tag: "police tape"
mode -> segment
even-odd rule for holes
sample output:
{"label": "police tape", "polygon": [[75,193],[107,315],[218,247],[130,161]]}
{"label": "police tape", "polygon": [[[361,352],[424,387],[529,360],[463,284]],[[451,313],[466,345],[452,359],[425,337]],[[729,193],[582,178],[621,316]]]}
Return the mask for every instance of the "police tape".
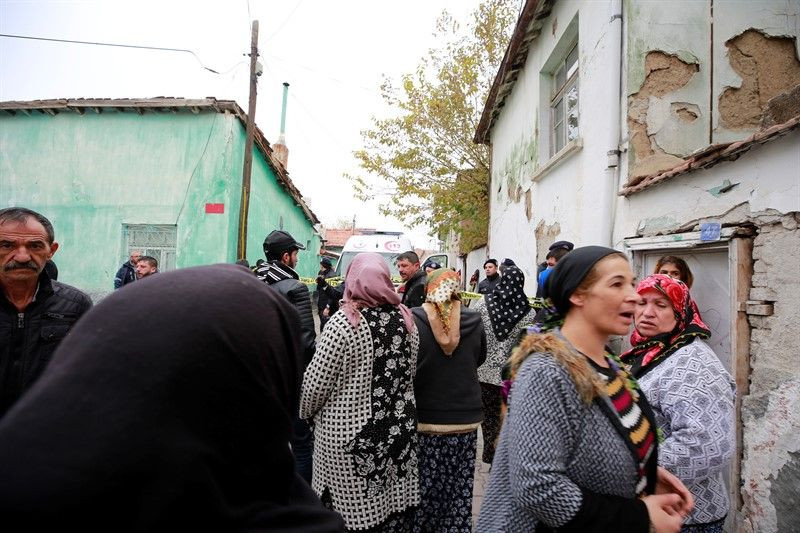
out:
{"label": "police tape", "polygon": [[[537,309],[547,308],[549,305],[545,299],[541,298],[529,297],[528,299],[532,308]],[[466,291],[459,292],[459,297],[463,300],[476,300],[482,298],[484,295],[478,293]],[[326,278],[325,281],[330,287],[337,287],[344,281],[341,277]],[[299,281],[311,287],[317,287],[317,282],[315,278],[309,278],[301,277]],[[402,283],[402,279],[396,276],[392,278],[392,282],[396,284]]]}

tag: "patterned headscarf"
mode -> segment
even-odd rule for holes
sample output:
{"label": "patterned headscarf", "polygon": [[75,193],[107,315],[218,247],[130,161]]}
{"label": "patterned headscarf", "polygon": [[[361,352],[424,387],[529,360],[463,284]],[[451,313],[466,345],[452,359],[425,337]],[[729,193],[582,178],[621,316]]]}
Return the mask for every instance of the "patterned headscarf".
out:
{"label": "patterned headscarf", "polygon": [[438,269],[431,272],[427,278],[427,285],[426,302],[433,304],[441,321],[445,331],[449,333],[449,320],[453,306],[453,301],[459,301],[460,280],[457,273],[448,269]]}
{"label": "patterned headscarf", "polygon": [[692,299],[688,288],[683,282],[661,274],[653,274],[642,280],[636,287],[636,292],[641,294],[648,290],[655,290],[668,298],[671,303],[677,322],[675,327],[672,331],[649,337],[642,336],[637,330],[633,331],[630,340],[633,347],[628,351],[621,355],[621,359],[630,367],[631,372],[636,377],[640,377],[680,348],[690,343],[696,338],[706,339],[710,337],[710,330],[702,320]]}
{"label": "patterned headscarf", "polygon": [[426,289],[426,303],[422,306],[426,313],[436,340],[446,355],[451,355],[460,341],[460,300],[459,296],[460,284],[460,278],[457,273],[449,269],[438,269],[433,271],[428,275]]}
{"label": "patterned headscarf", "polygon": [[507,266],[500,281],[493,291],[485,296],[485,300],[494,334],[499,341],[505,340],[512,332],[515,326],[531,309],[530,303],[523,290],[524,282],[524,273],[516,266]]}

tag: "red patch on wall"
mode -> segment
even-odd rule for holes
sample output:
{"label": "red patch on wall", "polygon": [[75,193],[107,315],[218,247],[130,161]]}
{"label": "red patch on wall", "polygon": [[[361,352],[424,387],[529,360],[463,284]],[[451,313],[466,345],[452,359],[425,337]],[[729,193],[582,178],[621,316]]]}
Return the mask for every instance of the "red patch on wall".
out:
{"label": "red patch on wall", "polygon": [[224,203],[205,203],[205,214],[224,214]]}

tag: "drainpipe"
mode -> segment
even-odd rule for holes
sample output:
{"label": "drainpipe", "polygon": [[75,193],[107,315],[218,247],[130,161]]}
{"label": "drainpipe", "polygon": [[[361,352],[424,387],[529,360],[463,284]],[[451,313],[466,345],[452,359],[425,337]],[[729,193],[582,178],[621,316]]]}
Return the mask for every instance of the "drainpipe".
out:
{"label": "drainpipe", "polygon": [[277,142],[273,146],[273,153],[275,157],[282,165],[284,169],[288,168],[288,148],[286,144],[286,139],[285,134],[287,102],[289,83],[283,82],[283,88],[282,105],[280,131]]}
{"label": "drainpipe", "polygon": [[600,241],[609,246],[613,247],[614,229],[618,199],[618,192],[620,153],[619,149],[621,132],[623,88],[622,84],[623,44],[623,33],[622,0],[611,0],[610,5],[611,16],[608,23],[610,28],[607,34],[609,41],[607,57],[607,71],[610,75],[617,88],[614,101],[608,107],[609,113],[607,118],[608,128],[605,143],[607,147],[607,162],[602,190],[601,215],[601,226]]}

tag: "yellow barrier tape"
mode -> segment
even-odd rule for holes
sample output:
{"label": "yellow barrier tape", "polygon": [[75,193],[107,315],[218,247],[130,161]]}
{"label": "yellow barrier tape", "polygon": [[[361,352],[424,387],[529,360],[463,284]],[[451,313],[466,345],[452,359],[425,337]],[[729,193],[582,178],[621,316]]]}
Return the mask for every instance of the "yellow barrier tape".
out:
{"label": "yellow barrier tape", "polygon": [[[548,304],[546,300],[542,298],[529,297],[528,299],[531,305],[535,309],[540,309],[548,307]],[[474,300],[482,298],[484,296],[478,293],[466,291],[463,291],[458,294],[462,300]],[[342,277],[326,278],[327,284],[333,287],[339,286],[343,281]],[[312,287],[316,287],[316,279],[301,277],[300,281],[305,284]],[[402,283],[402,279],[396,276],[392,278],[393,283],[398,284]]]}

